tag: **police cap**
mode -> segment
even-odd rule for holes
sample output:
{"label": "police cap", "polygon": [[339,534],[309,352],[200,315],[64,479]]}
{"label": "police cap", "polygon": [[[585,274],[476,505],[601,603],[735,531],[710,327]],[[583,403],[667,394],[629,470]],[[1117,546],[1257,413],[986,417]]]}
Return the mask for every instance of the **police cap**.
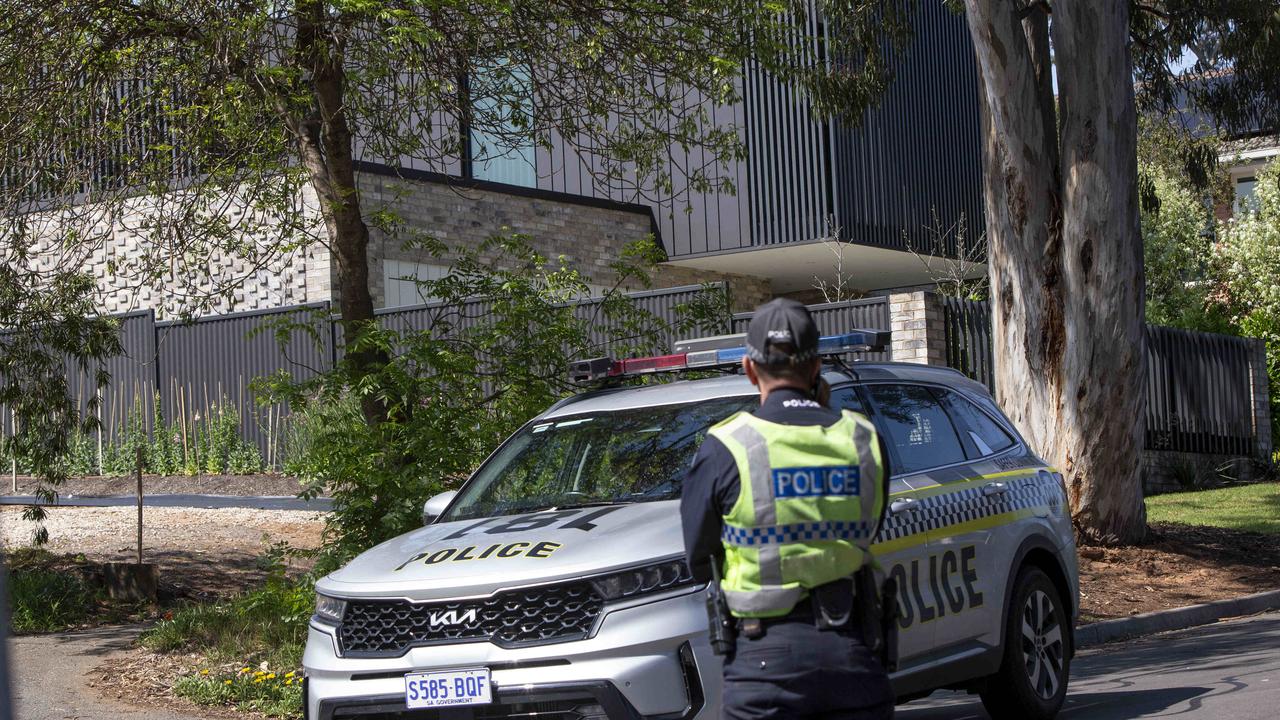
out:
{"label": "police cap", "polygon": [[808,361],[817,356],[819,341],[819,332],[807,308],[793,299],[779,298],[770,301],[757,308],[749,324],[746,342],[747,355],[756,363],[766,366],[792,365]]}

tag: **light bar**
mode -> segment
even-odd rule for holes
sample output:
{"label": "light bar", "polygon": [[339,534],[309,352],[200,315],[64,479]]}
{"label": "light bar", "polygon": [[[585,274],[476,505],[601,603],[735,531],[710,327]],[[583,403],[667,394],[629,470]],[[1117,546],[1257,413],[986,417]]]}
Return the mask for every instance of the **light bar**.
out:
{"label": "light bar", "polygon": [[[570,380],[576,383],[585,383],[615,377],[625,377],[660,372],[731,367],[739,364],[746,354],[745,333],[677,341],[673,354],[617,360],[607,357],[570,362]],[[890,331],[855,330],[844,334],[820,337],[818,348],[818,355],[833,355],[854,352],[881,351],[888,347],[891,337]]]}
{"label": "light bar", "polygon": [[746,337],[745,333],[734,334],[682,340],[676,342],[671,352],[678,353],[689,353],[701,351],[741,348],[745,347]]}
{"label": "light bar", "polygon": [[818,355],[840,354],[850,352],[882,351],[887,348],[891,340],[891,333],[887,331],[863,330],[857,330],[840,335],[819,338]]}
{"label": "light bar", "polygon": [[571,382],[582,383],[590,382],[621,374],[620,367],[618,372],[613,372],[615,364],[610,357],[600,357],[586,360],[576,361],[570,363],[569,373]]}
{"label": "light bar", "polygon": [[624,359],[618,363],[621,367],[621,374],[626,375],[650,373],[665,370],[677,370],[687,368],[686,353],[678,354],[640,358]]}

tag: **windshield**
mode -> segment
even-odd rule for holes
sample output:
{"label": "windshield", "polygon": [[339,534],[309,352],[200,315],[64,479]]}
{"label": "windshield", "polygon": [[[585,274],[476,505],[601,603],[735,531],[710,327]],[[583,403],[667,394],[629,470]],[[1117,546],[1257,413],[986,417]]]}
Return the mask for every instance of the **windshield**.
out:
{"label": "windshield", "polygon": [[696,451],[711,426],[738,411],[758,406],[757,396],[745,396],[679,405],[668,405],[571,416],[530,424],[514,437],[468,482],[441,522],[597,504],[653,501],[679,498],[682,482]]}

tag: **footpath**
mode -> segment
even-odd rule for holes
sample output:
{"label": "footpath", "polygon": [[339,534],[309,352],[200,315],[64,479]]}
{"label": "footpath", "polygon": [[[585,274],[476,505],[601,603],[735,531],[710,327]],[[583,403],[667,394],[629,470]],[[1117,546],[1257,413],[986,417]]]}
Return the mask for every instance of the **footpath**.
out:
{"label": "footpath", "polygon": [[163,708],[138,708],[103,696],[100,690],[89,685],[89,675],[99,665],[128,651],[142,628],[136,627],[107,626],[81,631],[44,635],[20,636],[10,640],[10,686],[14,691],[16,708],[15,717],[30,720],[200,720],[225,716],[179,714]]}

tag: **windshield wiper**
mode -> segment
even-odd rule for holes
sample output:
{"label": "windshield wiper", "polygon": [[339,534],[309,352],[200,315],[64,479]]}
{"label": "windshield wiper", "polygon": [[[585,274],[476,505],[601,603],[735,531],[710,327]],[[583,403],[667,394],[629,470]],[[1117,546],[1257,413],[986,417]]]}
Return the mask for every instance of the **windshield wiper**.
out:
{"label": "windshield wiper", "polygon": [[554,505],[547,509],[552,511],[559,510],[575,509],[630,504],[634,504],[641,501],[633,499],[618,498],[616,499],[588,501],[577,503],[558,505]]}

